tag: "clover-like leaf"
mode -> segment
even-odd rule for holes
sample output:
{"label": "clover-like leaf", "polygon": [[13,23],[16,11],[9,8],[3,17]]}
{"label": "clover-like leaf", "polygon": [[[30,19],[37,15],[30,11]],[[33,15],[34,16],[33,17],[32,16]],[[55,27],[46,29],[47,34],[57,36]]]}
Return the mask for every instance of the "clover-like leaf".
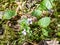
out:
{"label": "clover-like leaf", "polygon": [[38,21],[38,25],[45,28],[46,27],[50,24],[50,17],[45,17],[43,18]]}
{"label": "clover-like leaf", "polygon": [[10,19],[14,16],[16,16],[15,11],[11,10],[6,10],[6,12],[4,14],[3,19]]}

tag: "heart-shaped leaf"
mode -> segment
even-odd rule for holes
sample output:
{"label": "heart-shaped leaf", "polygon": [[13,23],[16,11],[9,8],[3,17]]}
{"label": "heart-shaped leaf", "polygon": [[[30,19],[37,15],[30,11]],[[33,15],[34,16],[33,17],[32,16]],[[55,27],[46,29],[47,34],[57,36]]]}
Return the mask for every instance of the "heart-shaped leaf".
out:
{"label": "heart-shaped leaf", "polygon": [[42,16],[42,11],[38,10],[34,10],[32,13],[32,15],[38,18]]}
{"label": "heart-shaped leaf", "polygon": [[54,6],[52,5],[54,0],[44,0],[40,3],[40,7],[39,5],[38,9],[43,10],[47,10],[48,9],[49,10]]}
{"label": "heart-shaped leaf", "polygon": [[10,19],[14,16],[16,16],[15,11],[11,10],[6,10],[6,12],[4,14],[3,19]]}
{"label": "heart-shaped leaf", "polygon": [[50,23],[50,17],[45,17],[43,18],[38,21],[38,25],[42,27],[47,27]]}

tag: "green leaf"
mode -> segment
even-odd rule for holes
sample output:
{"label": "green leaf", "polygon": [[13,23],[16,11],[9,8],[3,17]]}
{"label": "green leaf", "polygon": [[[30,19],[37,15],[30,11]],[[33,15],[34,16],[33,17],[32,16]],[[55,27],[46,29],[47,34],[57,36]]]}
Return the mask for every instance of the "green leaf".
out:
{"label": "green leaf", "polygon": [[24,26],[28,26],[28,24],[27,19],[23,19],[21,20],[20,21],[20,25]]}
{"label": "green leaf", "polygon": [[50,9],[54,6],[52,5],[54,0],[44,0],[40,3],[40,7],[39,5],[38,9],[43,10],[45,10]]}
{"label": "green leaf", "polygon": [[45,17],[43,18],[38,21],[38,25],[45,28],[46,27],[50,24],[50,17]]}
{"label": "green leaf", "polygon": [[6,12],[4,14],[3,19],[10,19],[14,16],[16,16],[15,11],[11,10],[6,10]]}
{"label": "green leaf", "polygon": [[60,36],[60,32],[58,32],[56,33],[59,38]]}
{"label": "green leaf", "polygon": [[42,11],[38,10],[34,10],[32,13],[32,15],[38,18],[42,16]]}
{"label": "green leaf", "polygon": [[22,29],[28,29],[29,23],[28,25],[27,19],[23,18],[25,19],[20,20],[20,23],[19,21],[21,28]]}
{"label": "green leaf", "polygon": [[44,36],[48,36],[48,31],[44,29],[42,29],[42,33]]}

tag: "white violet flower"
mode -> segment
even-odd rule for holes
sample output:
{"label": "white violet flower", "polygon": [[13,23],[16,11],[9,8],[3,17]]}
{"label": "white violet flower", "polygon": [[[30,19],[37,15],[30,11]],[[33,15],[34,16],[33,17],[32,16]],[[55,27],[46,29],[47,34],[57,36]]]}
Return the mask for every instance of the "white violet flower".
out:
{"label": "white violet flower", "polygon": [[23,35],[26,35],[26,31],[25,28],[22,32]]}
{"label": "white violet flower", "polygon": [[28,18],[28,24],[32,24],[32,18]]}

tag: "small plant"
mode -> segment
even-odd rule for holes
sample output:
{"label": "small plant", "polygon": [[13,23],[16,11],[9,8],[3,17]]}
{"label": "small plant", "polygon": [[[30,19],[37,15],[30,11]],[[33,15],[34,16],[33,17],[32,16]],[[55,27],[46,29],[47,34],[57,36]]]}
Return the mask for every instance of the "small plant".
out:
{"label": "small plant", "polygon": [[[1,16],[0,23],[0,37],[1,35],[0,41],[0,45],[24,45],[25,42],[30,43],[34,45],[35,42],[38,43],[42,40],[50,40],[56,38],[58,38],[56,39],[60,41],[60,18],[59,20],[60,16],[59,10],[60,8],[59,5],[60,7],[60,2],[59,1],[51,0],[43,0],[40,2],[37,0],[38,1],[33,0],[29,1],[31,0],[25,0],[27,1],[22,0],[15,2],[17,1],[13,0],[8,1],[8,0],[5,2],[6,1],[1,1],[2,5],[2,8],[5,4],[4,11],[5,9],[3,16]],[[8,6],[8,10],[7,8]],[[14,10],[15,9],[17,10]]]}

